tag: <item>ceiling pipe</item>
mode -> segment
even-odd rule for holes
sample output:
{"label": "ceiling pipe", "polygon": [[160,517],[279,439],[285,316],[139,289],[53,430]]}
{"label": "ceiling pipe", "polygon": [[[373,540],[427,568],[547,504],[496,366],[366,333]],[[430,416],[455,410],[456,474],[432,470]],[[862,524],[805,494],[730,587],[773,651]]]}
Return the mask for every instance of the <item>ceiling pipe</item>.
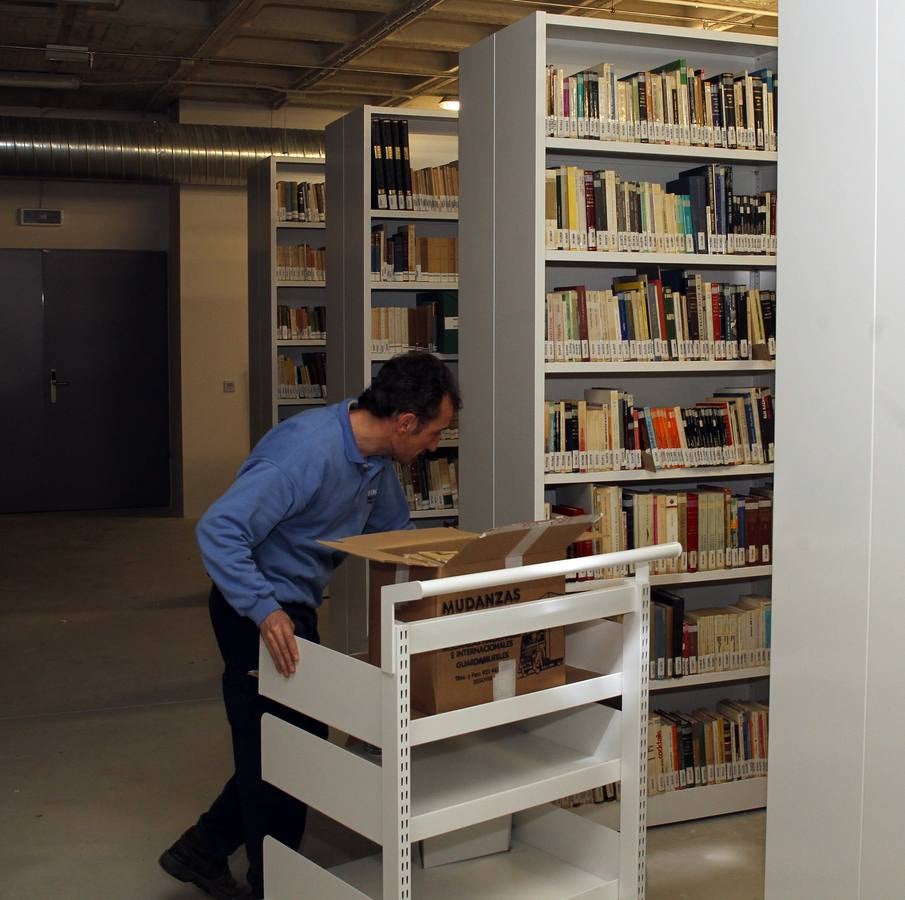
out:
{"label": "ceiling pipe", "polygon": [[274,155],[321,159],[324,155],[324,132],[311,130],[82,119],[54,119],[23,117],[0,117],[0,176],[133,181],[167,184],[224,185],[245,185],[248,168],[259,160]]}

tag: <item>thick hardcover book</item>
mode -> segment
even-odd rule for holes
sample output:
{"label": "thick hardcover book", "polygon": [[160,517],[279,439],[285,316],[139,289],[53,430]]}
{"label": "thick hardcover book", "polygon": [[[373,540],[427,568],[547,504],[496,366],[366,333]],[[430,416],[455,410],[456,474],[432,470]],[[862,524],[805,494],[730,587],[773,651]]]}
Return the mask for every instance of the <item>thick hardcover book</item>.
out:
{"label": "thick hardcover book", "polygon": [[416,293],[416,305],[436,304],[436,330],[435,337],[437,352],[445,354],[458,354],[458,291],[426,291]]}
{"label": "thick hardcover book", "polygon": [[392,131],[392,124],[390,120],[381,118],[379,124],[383,157],[383,166],[388,205],[388,209],[395,210],[399,209],[396,177],[395,154]]}
{"label": "thick hardcover book", "polygon": [[407,119],[400,119],[398,123],[399,131],[399,148],[401,152],[401,185],[405,200],[405,209],[414,210],[409,142],[409,124]]}
{"label": "thick hardcover book", "polygon": [[685,604],[684,598],[674,593],[659,589],[652,589],[651,594],[651,601],[669,607],[672,612],[670,623],[672,627],[667,639],[668,655],[671,662],[671,677],[679,677],[685,674],[682,659],[682,647]]}

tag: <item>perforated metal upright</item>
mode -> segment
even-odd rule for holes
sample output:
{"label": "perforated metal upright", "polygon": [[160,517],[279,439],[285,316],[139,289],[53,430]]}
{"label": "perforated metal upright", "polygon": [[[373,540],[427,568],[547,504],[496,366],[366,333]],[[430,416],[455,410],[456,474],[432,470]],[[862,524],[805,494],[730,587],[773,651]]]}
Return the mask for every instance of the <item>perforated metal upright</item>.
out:
{"label": "perforated metal upright", "polygon": [[[265,884],[267,900],[291,900],[312,896],[333,900],[530,896],[532,900],[576,898],[599,900],[636,900],[644,897],[648,686],[649,562],[679,555],[677,544],[385,587],[382,594],[380,668],[299,639],[300,665],[292,679],[281,678],[262,648],[260,689],[263,694],[360,739],[340,747],[268,715],[262,723],[264,779],[381,845],[382,854],[326,870],[269,837],[265,841]],[[412,718],[409,700],[411,655],[560,626],[565,627],[567,679],[564,685],[436,715]],[[636,575],[591,590],[446,617],[403,623],[394,618],[397,603],[567,574],[581,568],[632,564]],[[413,843],[510,814],[514,815],[511,851],[430,869],[412,863]],[[619,781],[621,788],[619,830],[599,824],[554,804],[557,799]],[[365,743],[381,747],[379,760],[365,751]]]}

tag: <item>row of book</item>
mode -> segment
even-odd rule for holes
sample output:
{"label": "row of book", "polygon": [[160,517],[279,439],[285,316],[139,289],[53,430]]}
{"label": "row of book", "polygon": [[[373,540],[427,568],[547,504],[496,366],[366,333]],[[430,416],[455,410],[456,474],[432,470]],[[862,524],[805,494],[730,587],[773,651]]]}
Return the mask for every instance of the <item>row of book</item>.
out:
{"label": "row of book", "polygon": [[371,228],[371,279],[375,281],[448,281],[458,278],[458,240],[456,236],[418,237],[415,225],[409,224],[399,226],[394,234],[388,234],[385,225],[381,224]]}
{"label": "row of book", "polygon": [[[646,491],[623,488],[617,485],[594,485],[591,490],[591,508],[596,520],[595,526],[570,548],[571,556],[588,556],[616,552],[675,541],[681,544],[683,551],[678,558],[651,562],[650,574],[661,575],[734,570],[746,567],[770,565],[772,557],[772,520],[773,492],[771,487],[754,487],[743,495],[720,486],[701,485],[685,490],[660,490]],[[630,568],[624,565],[580,570],[573,580],[580,581],[626,577]],[[552,505],[551,515],[583,515],[585,509],[580,506]]]}
{"label": "row of book", "polygon": [[277,217],[278,221],[294,221],[314,223],[324,222],[326,209],[325,200],[325,182],[299,182],[282,180],[276,182],[276,197]]}
{"label": "row of book", "polygon": [[734,193],[731,166],[709,164],[685,171],[667,184],[626,179],[613,170],[588,170],[575,166],[562,166],[545,171],[545,249],[578,251],[722,254],[776,254],[776,193],[768,190],[755,195]]}
{"label": "row of book", "polygon": [[412,170],[409,141],[409,125],[408,120],[372,117],[371,156],[372,210],[405,210],[435,212],[456,212],[458,208],[459,180],[457,160],[444,165]]}
{"label": "row of book", "polygon": [[[641,491],[613,486],[595,486],[592,493],[592,510],[600,516],[588,546],[583,549],[584,554],[612,552],[674,541],[682,545],[683,553],[674,560],[660,560],[651,564],[651,574],[659,575],[732,570],[750,566],[769,565],[772,558],[772,487],[755,487],[745,494],[738,494],[724,487],[701,485],[689,490],[669,491]],[[610,567],[606,570],[583,573],[586,578],[624,577],[627,573],[624,567]]]}
{"label": "row of book", "polygon": [[317,248],[305,243],[292,245],[276,244],[276,273],[277,281],[310,281],[323,282],[326,277],[326,251],[324,247]]}
{"label": "row of book", "polygon": [[277,339],[284,340],[326,340],[326,307],[322,306],[313,307],[309,306],[295,307],[278,303],[277,310]]}
{"label": "row of book", "polygon": [[545,295],[545,362],[594,362],[776,359],[776,292],[752,289],[745,285],[705,281],[700,274],[671,269],[656,278],[643,274],[614,277],[611,290],[594,290],[582,285],[556,288]]}
{"label": "row of book", "polygon": [[441,433],[440,440],[443,441],[458,441],[459,435],[458,411],[455,411],[449,424]]}
{"label": "row of book", "polygon": [[458,350],[458,294],[452,291],[417,292],[415,307],[371,307],[371,351],[378,354],[403,352],[416,349],[445,354],[456,354]]}
{"label": "row of book", "polygon": [[617,77],[613,64],[605,63],[568,75],[563,68],[551,65],[546,66],[546,134],[551,137],[576,138],[773,151],[777,149],[776,126],[778,78],[770,68],[738,74],[726,72],[706,77],[703,69],[690,67],[684,58],[652,69]]}
{"label": "row of book", "polygon": [[326,354],[322,352],[301,353],[301,361],[279,353],[277,359],[278,381],[278,400],[294,399],[322,399],[326,397]]}
{"label": "row of book", "polygon": [[[756,701],[723,699],[713,709],[699,708],[689,713],[657,709],[648,715],[647,792],[648,796],[766,776],[768,772],[769,705]],[[620,800],[619,782],[587,790],[556,801],[559,806],[569,808]]]}
{"label": "row of book", "polygon": [[586,388],[584,399],[545,400],[543,414],[544,444],[544,472],[549,473],[585,473],[645,469],[658,472],[663,469],[766,464],[774,461],[774,410],[772,389],[754,386],[724,388],[690,406],[635,406],[633,395],[618,389],[604,388]]}
{"label": "row of book", "polygon": [[715,673],[769,665],[771,640],[771,598],[755,594],[741,595],[735,603],[722,607],[713,607],[690,610],[686,608],[684,598],[674,593],[655,588],[651,592],[650,619],[650,679],[665,680],[691,675]]}
{"label": "row of book", "polygon": [[442,510],[454,510],[458,504],[457,459],[453,456],[439,454],[429,456],[423,455],[418,457],[409,464],[394,462],[396,472],[404,491],[411,511]]}
{"label": "row of book", "polygon": [[647,792],[649,796],[702,786],[766,776],[768,767],[769,705],[757,701],[723,699],[711,710],[700,708],[688,713],[656,709],[649,716],[648,737]]}

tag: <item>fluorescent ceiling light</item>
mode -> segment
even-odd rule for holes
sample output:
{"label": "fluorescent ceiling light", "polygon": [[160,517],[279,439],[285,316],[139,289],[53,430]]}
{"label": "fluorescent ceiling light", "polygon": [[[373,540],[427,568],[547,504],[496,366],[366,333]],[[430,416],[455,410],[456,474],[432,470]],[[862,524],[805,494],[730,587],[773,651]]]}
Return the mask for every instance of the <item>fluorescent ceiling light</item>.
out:
{"label": "fluorescent ceiling light", "polygon": [[65,45],[47,44],[45,51],[45,57],[50,61],[80,62],[90,64],[92,61],[92,54],[88,47]]}
{"label": "fluorescent ceiling light", "polygon": [[6,71],[0,71],[0,87],[40,88],[44,89],[75,90],[80,87],[80,80],[77,76],[53,73]]}
{"label": "fluorescent ceiling light", "polygon": [[456,96],[446,96],[441,99],[439,104],[442,109],[453,111],[460,111],[460,99]]}

